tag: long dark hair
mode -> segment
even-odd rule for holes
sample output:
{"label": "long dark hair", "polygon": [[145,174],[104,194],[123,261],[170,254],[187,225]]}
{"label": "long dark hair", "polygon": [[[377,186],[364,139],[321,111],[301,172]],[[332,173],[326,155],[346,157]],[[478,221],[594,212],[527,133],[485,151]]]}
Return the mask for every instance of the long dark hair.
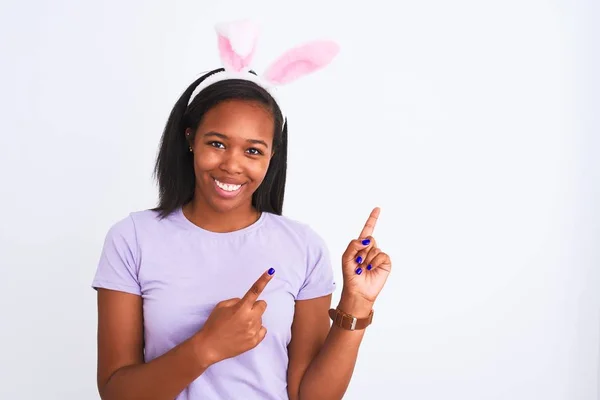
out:
{"label": "long dark hair", "polygon": [[[188,106],[189,99],[196,87],[209,76],[224,70],[216,69],[199,78],[186,89],[173,107],[163,132],[153,174],[159,186],[159,204],[153,210],[158,211],[160,218],[164,218],[180,207],[192,200],[195,187],[195,175],[193,165],[193,154],[189,150],[190,143],[204,115],[207,111],[221,102],[232,99],[246,100],[260,103],[274,115],[273,155],[264,180],[252,196],[252,205],[259,211],[282,215],[287,165],[287,124],[277,103],[267,90],[251,81],[242,79],[234,79],[219,81],[203,89]],[[191,127],[192,135],[187,139],[184,132]]]}

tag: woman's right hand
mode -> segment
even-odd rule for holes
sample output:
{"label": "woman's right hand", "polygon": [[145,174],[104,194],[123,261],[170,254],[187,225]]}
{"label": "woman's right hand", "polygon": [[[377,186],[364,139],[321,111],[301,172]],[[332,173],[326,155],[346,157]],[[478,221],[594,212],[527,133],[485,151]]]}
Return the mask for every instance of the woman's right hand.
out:
{"label": "woman's right hand", "polygon": [[265,337],[267,330],[262,324],[262,316],[268,304],[263,300],[257,300],[272,277],[275,271],[271,268],[258,279],[242,299],[236,298],[225,300],[217,304],[209,316],[203,327],[197,334],[198,339],[202,342],[202,353],[206,357],[208,365],[216,363],[225,359],[234,357],[256,347]]}

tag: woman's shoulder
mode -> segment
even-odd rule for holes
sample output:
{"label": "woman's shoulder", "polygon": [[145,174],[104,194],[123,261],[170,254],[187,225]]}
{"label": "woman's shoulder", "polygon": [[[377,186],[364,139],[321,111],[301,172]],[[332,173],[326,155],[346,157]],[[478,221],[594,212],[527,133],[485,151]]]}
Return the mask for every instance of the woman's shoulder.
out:
{"label": "woman's shoulder", "polygon": [[147,230],[153,226],[159,226],[173,217],[173,213],[163,218],[160,216],[159,212],[153,209],[143,209],[141,210],[134,210],[118,217],[110,224],[108,231],[108,235],[111,236],[117,235],[127,237],[134,237],[139,229]]}
{"label": "woman's shoulder", "polygon": [[293,217],[273,214],[268,214],[268,218],[271,226],[295,235],[308,243],[323,244],[324,242],[322,237],[313,226],[311,223]]}

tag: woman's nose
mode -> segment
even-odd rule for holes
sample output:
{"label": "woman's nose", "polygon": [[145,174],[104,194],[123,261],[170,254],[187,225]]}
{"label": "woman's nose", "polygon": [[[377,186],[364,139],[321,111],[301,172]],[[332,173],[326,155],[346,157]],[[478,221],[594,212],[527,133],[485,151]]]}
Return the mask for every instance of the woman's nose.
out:
{"label": "woman's nose", "polygon": [[234,151],[229,151],[225,153],[225,154],[220,165],[220,169],[230,174],[240,174],[243,170],[243,155],[239,154]]}

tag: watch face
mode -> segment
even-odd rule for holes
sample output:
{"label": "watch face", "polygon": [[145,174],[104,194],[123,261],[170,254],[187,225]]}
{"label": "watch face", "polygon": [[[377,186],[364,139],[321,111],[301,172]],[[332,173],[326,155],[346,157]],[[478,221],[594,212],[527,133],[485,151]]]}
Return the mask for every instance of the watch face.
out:
{"label": "watch face", "polygon": [[329,312],[330,317],[337,326],[347,330],[351,330],[364,329],[371,324],[373,318],[374,312],[372,309],[368,317],[362,319],[358,319],[351,315],[347,314],[340,310],[336,309],[330,309]]}

